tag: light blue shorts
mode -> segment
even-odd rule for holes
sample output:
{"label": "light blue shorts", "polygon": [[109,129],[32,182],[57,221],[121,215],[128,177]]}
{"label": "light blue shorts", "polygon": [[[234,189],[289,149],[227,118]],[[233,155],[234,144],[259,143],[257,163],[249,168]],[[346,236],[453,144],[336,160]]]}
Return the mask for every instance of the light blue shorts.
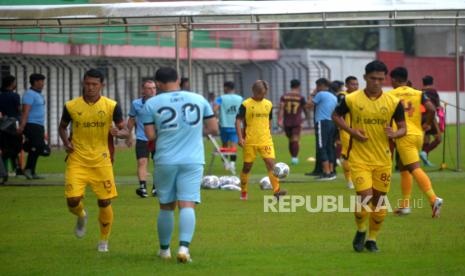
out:
{"label": "light blue shorts", "polygon": [[166,204],[177,201],[187,201],[200,203],[200,189],[204,166],[203,164],[169,165],[157,165],[156,163],[154,171],[154,183],[156,183],[159,201],[162,204]]}

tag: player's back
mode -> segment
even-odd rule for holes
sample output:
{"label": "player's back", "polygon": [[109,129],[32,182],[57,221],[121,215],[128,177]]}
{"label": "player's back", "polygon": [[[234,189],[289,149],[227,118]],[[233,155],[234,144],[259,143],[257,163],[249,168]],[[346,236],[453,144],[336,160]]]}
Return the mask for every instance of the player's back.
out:
{"label": "player's back", "polygon": [[417,90],[407,86],[402,86],[387,92],[397,97],[402,103],[404,107],[406,123],[407,127],[407,135],[423,135],[423,132],[421,122],[421,108],[422,100],[424,96],[422,91]]}
{"label": "player's back", "polygon": [[220,111],[220,126],[226,128],[234,128],[235,126],[235,119],[240,106],[243,100],[243,99],[240,95],[234,94],[225,94],[220,97],[221,98]]}
{"label": "player's back", "polygon": [[147,101],[144,108],[145,115],[144,122],[145,124],[151,121],[155,123],[157,139],[156,142],[156,151],[154,159],[155,163],[168,165],[173,164],[204,164],[204,150],[202,133],[203,129],[203,119],[213,116],[211,108],[209,104],[204,97],[195,93],[183,91],[177,91],[173,92],[166,92],[158,94]]}
{"label": "player's back", "polygon": [[283,120],[284,126],[289,127],[293,127],[300,126],[302,122],[302,112],[304,108],[306,102],[304,97],[299,94],[291,92],[288,92],[281,96],[280,102],[284,104],[284,115]]}

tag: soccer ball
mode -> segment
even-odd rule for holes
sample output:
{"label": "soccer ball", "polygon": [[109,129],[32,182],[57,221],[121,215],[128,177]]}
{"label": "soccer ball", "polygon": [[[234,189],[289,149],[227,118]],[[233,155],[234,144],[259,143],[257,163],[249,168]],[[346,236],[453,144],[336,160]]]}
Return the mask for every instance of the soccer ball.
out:
{"label": "soccer ball", "polygon": [[241,188],[239,186],[231,184],[227,184],[219,187],[221,188],[219,189],[224,190],[237,191],[241,191]]}
{"label": "soccer ball", "polygon": [[202,180],[201,187],[205,189],[217,189],[219,186],[220,182],[218,177],[213,175],[206,175],[208,176],[204,176]]}
{"label": "soccer ball", "polygon": [[273,169],[273,175],[281,179],[287,177],[290,171],[290,169],[288,165],[282,162],[278,162],[280,163],[276,163]]}
{"label": "soccer ball", "polygon": [[241,186],[240,185],[240,179],[236,176],[222,176],[220,177],[219,178],[219,186],[221,187],[227,185]]}
{"label": "soccer ball", "polygon": [[261,179],[259,183],[260,183],[260,189],[263,190],[272,190],[272,186],[270,180],[268,176],[266,176]]}

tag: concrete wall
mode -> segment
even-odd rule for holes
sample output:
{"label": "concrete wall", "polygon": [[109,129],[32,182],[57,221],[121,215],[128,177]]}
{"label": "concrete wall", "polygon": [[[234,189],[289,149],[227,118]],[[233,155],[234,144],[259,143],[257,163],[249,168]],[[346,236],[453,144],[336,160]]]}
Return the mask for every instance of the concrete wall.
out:
{"label": "concrete wall", "polygon": [[[416,27],[415,30],[415,52],[417,56],[442,56],[447,57],[455,54],[455,29],[452,27]],[[462,47],[459,50],[463,56],[465,48],[465,27],[461,27],[459,30],[459,47]]]}

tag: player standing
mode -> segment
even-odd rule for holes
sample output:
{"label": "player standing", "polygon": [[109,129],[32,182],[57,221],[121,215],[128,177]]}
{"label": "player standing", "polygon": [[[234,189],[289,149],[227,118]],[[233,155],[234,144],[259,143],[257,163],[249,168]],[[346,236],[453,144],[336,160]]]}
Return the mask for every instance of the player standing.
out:
{"label": "player standing", "polygon": [[278,125],[283,128],[286,135],[289,141],[289,151],[291,155],[291,163],[295,165],[299,162],[298,156],[299,150],[299,145],[301,129],[302,119],[302,113],[306,105],[306,101],[304,97],[300,94],[300,90],[301,84],[299,80],[293,79],[290,83],[291,91],[281,96],[280,101],[278,120]]}
{"label": "player standing", "polygon": [[[82,201],[88,183],[98,198],[100,233],[100,240],[98,244],[98,252],[108,252],[108,241],[113,221],[113,212],[110,200],[117,196],[114,180],[113,169],[108,144],[108,135],[120,136],[124,127],[124,123],[119,105],[114,101],[101,95],[101,91],[104,86],[104,76],[99,70],[91,69],[84,74],[83,83],[83,96],[74,99],[65,103],[59,127],[59,134],[68,154],[66,163],[65,184],[65,193],[69,210],[78,217],[75,232],[77,238],[82,238],[85,234],[85,230],[88,214],[85,210]],[[67,127],[71,123],[72,129],[72,136],[68,136]],[[118,129],[112,127],[112,120],[116,125]]]}
{"label": "player standing", "polygon": [[150,99],[145,103],[143,120],[146,136],[151,140],[156,139],[154,182],[157,186],[160,209],[157,225],[160,245],[159,257],[166,259],[171,258],[170,243],[174,225],[174,210],[177,204],[179,211],[179,249],[177,255],[178,261],[184,263],[191,261],[189,247],[194,233],[196,221],[194,208],[196,204],[200,203],[200,187],[204,166],[204,149],[202,133],[204,121],[206,125],[206,133],[216,135],[218,131],[217,121],[209,104],[204,97],[195,93],[180,90],[177,71],[169,67],[162,67],[155,73],[155,79],[158,90],[158,94]]}
{"label": "player standing", "polygon": [[[351,168],[351,172],[357,194],[363,202],[369,201],[371,208],[363,208],[356,210],[355,215],[357,230],[353,242],[353,249],[358,252],[363,251],[364,246],[371,252],[378,252],[376,239],[386,214],[386,209],[381,207],[384,202],[384,197],[389,190],[390,186],[392,164],[391,153],[389,146],[389,139],[394,139],[405,135],[406,131],[403,106],[397,98],[390,94],[383,93],[382,88],[387,72],[386,64],[376,60],[366,65],[364,78],[366,82],[366,88],[349,94],[340,101],[332,117],[338,126],[350,134],[350,147],[347,153]],[[395,132],[389,125],[390,121],[394,119],[399,129]],[[365,223],[368,216],[370,217],[368,238],[365,242],[367,228]],[[352,119],[350,126],[345,122],[344,117],[349,113]]]}
{"label": "player standing", "polygon": [[[435,107],[437,116],[439,120],[439,124],[437,119],[433,117],[433,122],[430,124],[431,128],[425,131],[424,137],[424,141],[422,149],[420,153],[420,157],[423,161],[425,165],[430,167],[434,166],[428,159],[428,154],[438,146],[439,146],[442,140],[442,133],[444,130],[443,126],[445,125],[444,113],[444,109],[441,107],[439,95],[437,91],[433,85],[434,80],[432,76],[427,76],[422,78],[423,86],[422,90],[425,94],[430,100]],[[434,139],[431,143],[430,136],[434,136]],[[422,121],[426,121],[426,117],[424,116]]]}
{"label": "player standing", "polygon": [[[350,190],[354,188],[350,171],[350,166],[347,153],[349,148],[350,134],[340,128],[339,132],[339,136],[341,144],[341,157],[342,161],[341,162],[345,178],[347,182],[347,186]],[[359,84],[357,78],[353,76],[348,76],[345,80],[346,91],[340,92],[338,96],[338,101],[339,101],[346,96],[359,89]],[[346,114],[345,119],[346,124],[350,125],[350,114]]]}
{"label": "player standing", "polygon": [[275,152],[271,134],[272,114],[272,103],[265,98],[269,88],[268,83],[262,80],[257,80],[252,87],[252,97],[245,100],[240,107],[236,119],[236,130],[238,137],[238,142],[239,146],[243,147],[243,152],[244,164],[240,175],[241,187],[241,200],[247,200],[248,184],[249,174],[255,160],[257,152],[261,155],[265,163],[273,190],[274,196],[279,199],[280,196],[287,194],[287,190],[281,190],[279,180],[272,172],[275,162]]}
{"label": "player standing", "polygon": [[[130,134],[125,142],[129,147],[133,145],[132,130],[136,126],[136,148],[137,168],[137,172],[139,183],[139,187],[136,191],[136,194],[143,198],[147,197],[146,179],[147,175],[147,167],[149,154],[154,154],[154,142],[149,142],[144,132],[144,126],[142,122],[142,112],[145,102],[156,94],[155,82],[152,80],[145,80],[142,85],[142,97],[139,98],[133,101],[129,113],[129,118],[127,122],[127,129]],[[152,196],[156,196],[155,184],[152,189]]]}
{"label": "player standing", "polygon": [[[216,99],[214,105],[214,111],[219,113],[220,134],[223,146],[225,148],[235,149],[237,146],[238,139],[235,128],[235,119],[238,112],[240,106],[243,100],[243,98],[235,93],[234,83],[230,81],[226,81],[224,84],[224,94]],[[231,168],[226,168],[227,170],[231,169],[231,170],[235,171],[235,164],[237,157],[236,153],[230,156],[230,164]]]}
{"label": "player standing", "polygon": [[[423,141],[423,130],[430,128],[435,112],[435,107],[423,92],[407,86],[408,72],[406,68],[402,67],[397,67],[390,72],[392,87],[395,88],[388,92],[400,99],[404,107],[407,127],[407,135],[395,140],[396,148],[400,157],[399,164],[401,179],[401,184],[403,199],[401,202],[400,207],[396,210],[396,214],[401,215],[405,215],[411,213],[410,204],[410,197],[412,189],[412,174],[422,191],[426,194],[432,207],[432,217],[435,218],[439,216],[440,210],[444,200],[436,196],[431,183],[430,179],[420,166],[420,162],[419,153],[422,147]],[[422,103],[426,110],[427,120],[422,127],[422,115],[420,107]]]}

